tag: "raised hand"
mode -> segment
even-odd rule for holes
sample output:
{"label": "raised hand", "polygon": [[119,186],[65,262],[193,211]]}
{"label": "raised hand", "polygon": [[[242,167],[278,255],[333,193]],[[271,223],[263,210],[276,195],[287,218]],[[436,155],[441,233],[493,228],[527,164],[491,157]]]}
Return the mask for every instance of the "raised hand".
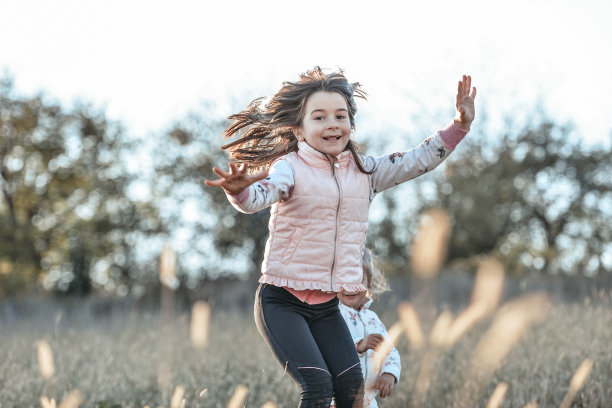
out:
{"label": "raised hand", "polygon": [[205,184],[211,187],[222,187],[228,194],[236,195],[252,184],[267,177],[269,172],[265,171],[251,175],[247,174],[247,166],[243,163],[239,168],[235,163],[231,162],[229,164],[229,172],[223,171],[217,167],[213,167],[213,172],[217,174],[220,178],[216,180],[205,180]]}
{"label": "raised hand", "polygon": [[474,100],[476,96],[476,88],[471,86],[471,76],[467,75],[463,75],[462,80],[458,82],[458,87],[456,101],[456,109],[457,113],[455,119],[455,123],[461,128],[465,130],[469,129],[471,124],[475,117],[475,113]]}

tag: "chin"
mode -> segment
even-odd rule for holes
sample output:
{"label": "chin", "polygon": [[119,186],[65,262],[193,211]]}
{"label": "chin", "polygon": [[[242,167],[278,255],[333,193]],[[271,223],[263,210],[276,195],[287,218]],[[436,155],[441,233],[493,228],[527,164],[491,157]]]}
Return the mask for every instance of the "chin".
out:
{"label": "chin", "polygon": [[331,151],[327,153],[328,155],[333,156],[337,156],[341,154],[344,150],[345,149],[339,149],[337,150]]}

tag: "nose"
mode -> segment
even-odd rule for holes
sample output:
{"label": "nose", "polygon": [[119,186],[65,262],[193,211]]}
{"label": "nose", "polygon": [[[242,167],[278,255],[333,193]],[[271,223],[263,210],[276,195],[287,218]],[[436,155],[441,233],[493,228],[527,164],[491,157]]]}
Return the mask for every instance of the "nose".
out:
{"label": "nose", "polygon": [[339,124],[337,120],[334,119],[329,122],[327,127],[330,129],[337,129],[339,126]]}

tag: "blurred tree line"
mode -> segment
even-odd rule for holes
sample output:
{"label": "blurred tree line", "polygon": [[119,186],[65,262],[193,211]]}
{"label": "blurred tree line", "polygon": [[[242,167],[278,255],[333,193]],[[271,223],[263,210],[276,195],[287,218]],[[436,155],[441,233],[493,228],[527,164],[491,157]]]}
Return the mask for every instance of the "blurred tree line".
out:
{"label": "blurred tree line", "polygon": [[35,287],[72,293],[87,294],[96,289],[125,292],[142,271],[135,263],[134,252],[139,234],[154,234],[162,232],[164,228],[152,206],[129,199],[125,192],[130,179],[126,166],[128,155],[134,146],[126,137],[121,126],[108,120],[103,112],[82,104],[71,110],[46,102],[42,96],[23,98],[14,95],[12,80],[3,78],[0,87],[0,295],[14,294]]}
{"label": "blurred tree line", "polygon": [[[227,202],[222,190],[204,187],[203,179],[215,177],[211,170],[214,165],[226,166],[226,154],[219,149],[227,122],[210,103],[145,139],[131,138],[119,123],[109,120],[103,111],[81,103],[70,110],[48,101],[42,96],[28,97],[16,96],[11,79],[3,78],[0,85],[0,295],[5,296],[35,289],[84,294],[92,292],[141,293],[157,286],[157,259],[163,243],[169,243],[177,250],[179,265],[178,285],[194,289],[207,280],[225,276],[256,277],[267,234],[268,210],[250,216],[238,213]],[[368,241],[389,275],[407,271],[406,253],[421,212],[432,206],[445,207],[452,219],[453,228],[449,243],[448,264],[460,266],[482,255],[495,255],[516,277],[531,273],[597,276],[612,273],[612,150],[600,148],[587,149],[571,139],[572,128],[543,119],[511,134],[487,134],[480,123],[440,169],[417,179],[410,188],[401,187],[382,194],[375,200],[377,216],[371,221]]]}

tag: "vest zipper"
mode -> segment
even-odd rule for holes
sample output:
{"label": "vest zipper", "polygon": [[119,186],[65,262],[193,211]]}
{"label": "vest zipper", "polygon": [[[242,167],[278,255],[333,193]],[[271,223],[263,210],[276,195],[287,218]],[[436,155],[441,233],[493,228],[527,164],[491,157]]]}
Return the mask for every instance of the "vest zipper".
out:
{"label": "vest zipper", "polygon": [[339,183],[335,172],[335,168],[339,168],[339,164],[336,158],[334,156],[333,161],[330,161],[332,171],[332,175],[336,184],[338,191],[338,198],[336,211],[335,228],[335,232],[333,250],[333,257],[330,274],[330,288],[333,292],[333,278],[336,261],[337,243],[339,226],[338,225],[339,215],[339,211],[341,199],[341,192]]}

